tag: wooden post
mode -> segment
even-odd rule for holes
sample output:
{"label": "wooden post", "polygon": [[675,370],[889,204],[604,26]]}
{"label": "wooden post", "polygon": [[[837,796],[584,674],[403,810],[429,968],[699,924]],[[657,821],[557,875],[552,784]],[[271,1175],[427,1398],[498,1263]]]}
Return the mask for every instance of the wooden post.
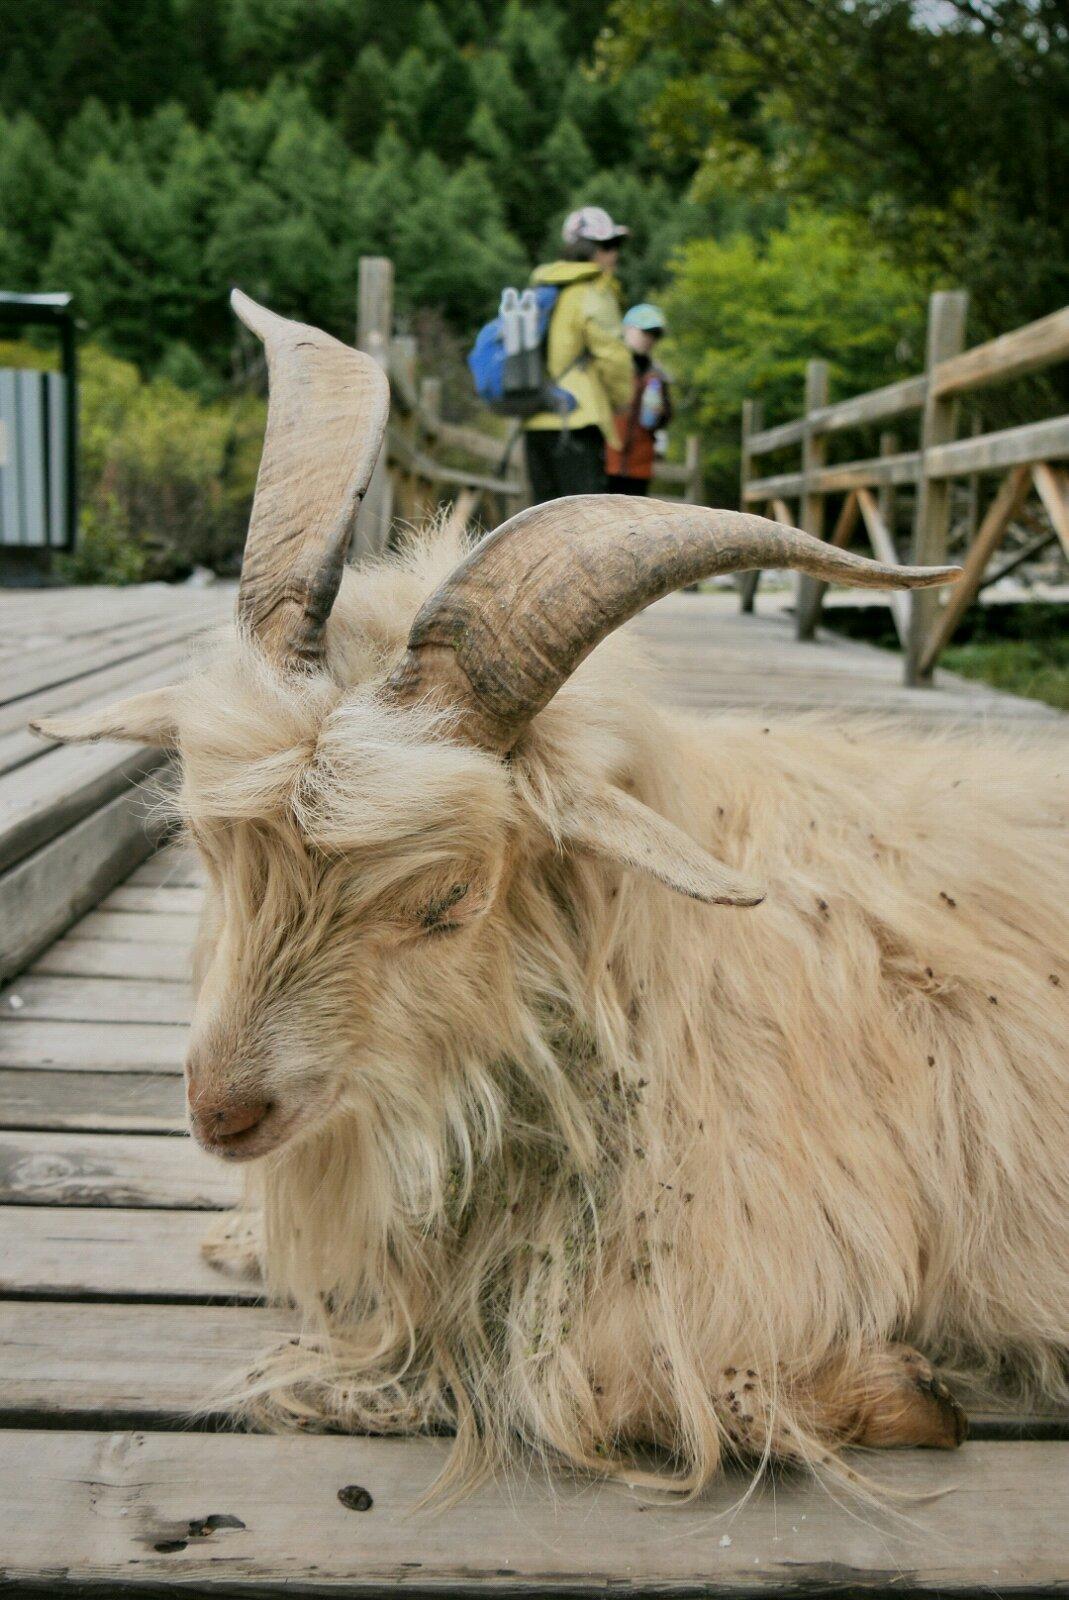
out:
{"label": "wooden post", "polygon": [[701,452],[701,440],[698,434],[690,434],[686,437],[684,463],[687,476],[685,480],[685,499],[694,504],[704,504],[704,481]]}
{"label": "wooden post", "polygon": [[[740,507],[744,512],[749,509],[746,493],[746,488],[752,473],[752,458],[749,451],[749,438],[760,430],[763,422],[761,401],[754,399],[745,399],[742,405]],[[740,573],[737,580],[740,596],[740,610],[748,615],[753,612],[756,593],[760,577],[760,570]]]}
{"label": "wooden post", "polygon": [[[806,477],[805,491],[802,497],[800,524],[803,529],[818,538],[824,537],[825,495],[811,484],[811,477],[825,465],[827,453],[827,436],[815,432],[810,421],[812,413],[828,405],[828,363],[823,360],[811,360],[807,363],[805,386],[805,410],[807,426],[803,444],[803,472]],[[812,639],[819,619],[824,589],[816,580],[799,574],[796,586],[796,636],[800,639]]]}
{"label": "wooden post", "polygon": [[426,376],[421,379],[419,390],[419,411],[421,427],[432,436],[437,434],[441,420],[441,406],[442,382],[439,377]]}
{"label": "wooden post", "polygon": [[[955,397],[941,398],[934,395],[933,371],[937,366],[963,352],[968,295],[963,291],[938,291],[930,297],[927,338],[926,365],[929,387],[921,423],[921,474],[918,488],[911,560],[916,566],[945,564],[948,531],[951,480],[929,478],[926,468],[927,451],[954,440],[957,426],[957,403]],[[923,589],[910,592],[910,625],[904,680],[912,687],[931,683],[931,667],[922,664],[925,643],[935,623],[940,606],[939,590]]]}
{"label": "wooden post", "polygon": [[[393,313],[393,263],[386,257],[361,257],[359,267],[357,331],[357,346],[388,370]],[[358,515],[352,547],[353,554],[378,553],[386,547],[392,519],[392,488],[387,464],[385,443]]]}
{"label": "wooden post", "polygon": [[[895,533],[896,511],[896,497],[894,484],[886,480],[877,487],[877,504],[880,516],[893,541]],[[894,431],[881,432],[879,443],[879,455],[883,458],[895,455],[899,452],[899,437]]]}

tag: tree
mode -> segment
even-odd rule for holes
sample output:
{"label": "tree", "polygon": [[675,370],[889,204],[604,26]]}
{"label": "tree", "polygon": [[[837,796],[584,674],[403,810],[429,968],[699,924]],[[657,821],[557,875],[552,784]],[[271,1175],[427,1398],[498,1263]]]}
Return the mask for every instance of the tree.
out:
{"label": "tree", "polygon": [[800,412],[806,362],[817,355],[829,359],[832,390],[843,396],[876,388],[922,366],[925,294],[920,282],[891,263],[886,252],[851,220],[798,210],[762,244],[744,233],[728,239],[696,238],[680,248],[665,302],[671,340],[665,357],[691,394],[691,411],[705,438],[714,497],[731,504],[737,492],[739,417],[744,397],[762,398],[769,421],[786,420]]}
{"label": "tree", "polygon": [[1069,184],[1069,14],[1062,0],[949,0],[937,8],[922,0],[643,0],[616,0],[606,55],[620,71],[655,48],[672,50],[677,66],[649,113],[653,136],[663,150],[717,168],[718,175],[853,214],[877,235],[902,263],[972,290],[974,332],[999,331],[1050,310],[1069,298],[1069,222],[1062,199]]}

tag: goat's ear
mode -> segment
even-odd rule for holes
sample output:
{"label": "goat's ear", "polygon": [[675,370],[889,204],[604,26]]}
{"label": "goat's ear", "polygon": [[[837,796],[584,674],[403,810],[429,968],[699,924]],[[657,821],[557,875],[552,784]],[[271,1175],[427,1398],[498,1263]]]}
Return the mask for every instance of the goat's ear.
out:
{"label": "goat's ear", "polygon": [[764,900],[766,891],[714,857],[687,834],[647,806],[612,785],[570,798],[562,808],[563,833],[568,845],[648,875],[680,894],[708,903],[752,907]]}
{"label": "goat's ear", "polygon": [[169,686],[140,693],[107,707],[78,714],[34,720],[29,723],[30,730],[45,738],[59,742],[88,742],[111,739],[173,749],[178,744],[174,713],[174,688]]}

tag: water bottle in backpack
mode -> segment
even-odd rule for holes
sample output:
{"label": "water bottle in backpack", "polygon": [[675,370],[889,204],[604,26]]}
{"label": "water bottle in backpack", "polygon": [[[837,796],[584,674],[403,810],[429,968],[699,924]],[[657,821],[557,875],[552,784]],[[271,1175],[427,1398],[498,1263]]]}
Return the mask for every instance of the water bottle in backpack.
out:
{"label": "water bottle in backpack", "polygon": [[577,406],[574,397],[547,378],[545,350],[550,320],[559,290],[542,285],[520,291],[510,286],[502,291],[498,316],[481,329],[468,359],[477,395],[488,407],[505,416],[527,418],[545,410],[565,414]]}

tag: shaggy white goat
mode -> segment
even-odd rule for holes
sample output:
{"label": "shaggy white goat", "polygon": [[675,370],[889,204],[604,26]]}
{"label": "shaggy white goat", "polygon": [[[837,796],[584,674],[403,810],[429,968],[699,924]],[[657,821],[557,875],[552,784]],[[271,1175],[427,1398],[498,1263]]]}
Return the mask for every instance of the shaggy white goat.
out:
{"label": "shaggy white goat", "polygon": [[635,1447],[652,1441],[668,1452],[661,1481],[700,1486],[729,1454],[829,1463],[842,1443],[960,1443],[965,1421],[926,1354],[992,1381],[1008,1363],[1032,1389],[1065,1398],[1069,1315],[1069,868],[1064,745],[848,731],[814,720],[692,719],[653,708],[624,641],[592,647],[639,605],[702,573],[770,563],[887,586],[947,576],[879,567],[757,518],[604,497],[557,502],[512,520],[467,557],[433,534],[393,559],[340,573],[351,517],[376,457],[386,410],[381,376],[361,356],[241,300],[239,309],[269,345],[273,404],[234,633],[185,684],[44,728],[53,738],[124,737],[171,745],[181,754],[181,811],[210,874],[187,1086],[194,1133],[225,1160],[249,1160],[263,1214],[263,1245],[241,1221],[213,1244],[215,1257],[261,1251],[270,1289],[302,1310],[306,1331],[251,1374],[242,1401],[258,1420],[364,1428],[455,1427],[458,1470],[501,1459],[517,1441],[581,1467],[632,1473]]}

